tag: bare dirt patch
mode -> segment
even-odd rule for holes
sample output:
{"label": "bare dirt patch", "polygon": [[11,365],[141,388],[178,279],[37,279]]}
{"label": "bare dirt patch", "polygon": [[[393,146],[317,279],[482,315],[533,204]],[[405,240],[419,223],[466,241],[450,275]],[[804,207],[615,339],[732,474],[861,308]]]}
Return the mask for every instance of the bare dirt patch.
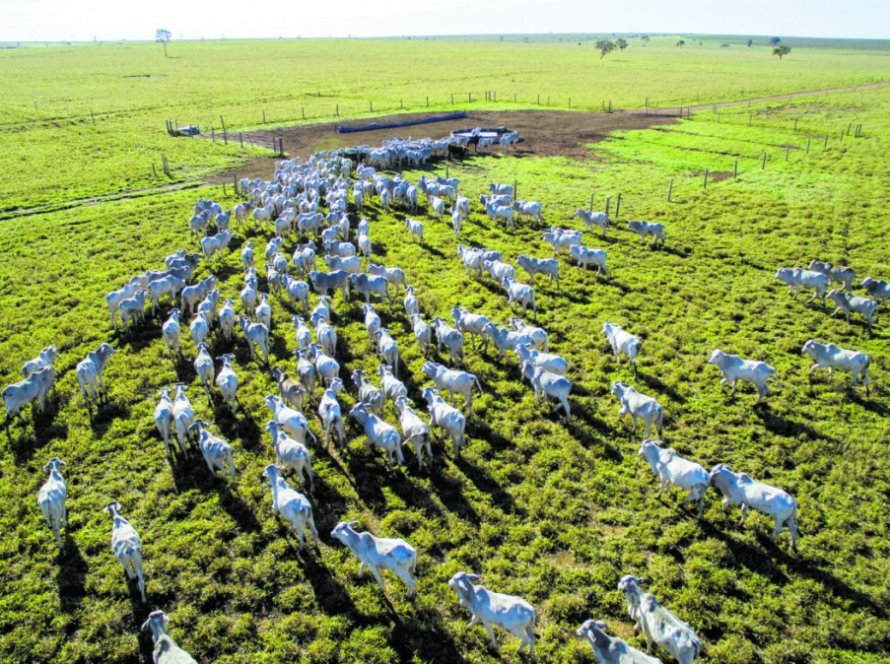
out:
{"label": "bare dirt patch", "polygon": [[[523,141],[510,150],[510,154],[525,156],[564,156],[575,159],[592,159],[593,155],[587,146],[604,139],[613,131],[642,129],[650,126],[677,122],[675,115],[635,112],[591,113],[587,112],[526,110],[520,111],[483,111],[470,113],[466,118],[435,123],[338,135],[335,123],[304,125],[243,134],[245,140],[271,146],[273,137],[283,138],[285,153],[290,157],[307,157],[317,151],[349,147],[356,145],[380,145],[384,139],[395,137],[440,137],[448,135],[452,130],[470,127],[507,127],[520,133]],[[236,171],[240,177],[268,177],[272,162],[271,158],[257,158]],[[423,117],[428,114],[401,114],[360,120],[348,124],[380,123]]]}

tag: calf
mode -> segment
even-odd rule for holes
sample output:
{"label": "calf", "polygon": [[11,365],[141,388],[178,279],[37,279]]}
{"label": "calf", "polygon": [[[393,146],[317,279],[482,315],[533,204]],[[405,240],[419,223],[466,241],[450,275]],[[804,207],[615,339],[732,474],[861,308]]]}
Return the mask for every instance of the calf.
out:
{"label": "calf", "polygon": [[313,485],[313,477],[310,454],[308,448],[302,443],[295,440],[282,431],[278,423],[273,420],[268,422],[265,427],[271,436],[277,463],[294,469],[297,477],[302,482],[308,481],[311,489]]}
{"label": "calf", "polygon": [[628,221],[628,229],[639,236],[642,244],[647,236],[652,236],[652,248],[660,243],[664,247],[665,235],[665,227],[663,224],[643,221]]}
{"label": "calf", "polygon": [[609,273],[606,263],[607,255],[604,250],[591,248],[581,245],[575,245],[570,247],[570,256],[582,267],[586,270],[589,265],[594,265],[597,269],[597,274],[602,274],[608,277]]}
{"label": "calf", "polygon": [[829,280],[826,275],[816,272],[808,270],[803,270],[798,267],[793,268],[781,267],[774,276],[788,286],[789,293],[792,293],[796,298],[801,288],[813,290],[813,295],[808,302],[813,301],[816,297],[820,297],[824,306],[825,297],[829,284]]}
{"label": "calf", "polygon": [[555,280],[558,291],[560,288],[559,264],[557,259],[553,258],[540,259],[521,254],[517,258],[517,263],[523,270],[527,272],[533,283],[537,274],[544,274],[548,276],[548,286]]}
{"label": "calf", "polygon": [[268,480],[272,490],[272,508],[274,514],[281,514],[297,534],[300,550],[304,549],[305,541],[304,531],[308,525],[313,535],[316,549],[318,549],[318,532],[314,522],[311,504],[305,496],[291,488],[285,479],[280,475],[278,467],[274,465],[268,465],[263,472],[262,476]]}
{"label": "calf", "polygon": [[600,227],[601,235],[604,237],[609,226],[609,217],[607,211],[599,212],[587,211],[580,208],[574,212],[573,218],[578,217],[584,222],[585,226],[588,231],[594,226]]}
{"label": "calf", "polygon": [[45,404],[46,396],[55,383],[56,375],[54,368],[46,367],[35,372],[26,379],[8,386],[0,392],[0,396],[3,400],[6,413],[6,419],[5,423],[8,428],[10,418],[16,415],[24,422],[24,418],[20,412],[23,407],[35,400],[38,401],[38,411],[43,412]]}
{"label": "calf", "polygon": [[808,270],[820,273],[825,275],[832,281],[842,284],[844,290],[851,291],[856,276],[855,271],[851,268],[843,266],[836,266],[824,261],[812,260],[808,266]]}
{"label": "calf", "polygon": [[46,368],[54,368],[54,362],[57,356],[57,350],[55,346],[50,346],[41,350],[37,357],[25,363],[22,368],[22,376],[26,379],[38,370]]}
{"label": "calf", "polygon": [[367,438],[367,446],[373,445],[379,447],[384,451],[389,469],[392,470],[394,462],[400,465],[404,464],[404,459],[401,449],[401,439],[394,427],[387,423],[375,414],[369,411],[366,404],[359,403],[349,411],[349,415],[363,427]]}

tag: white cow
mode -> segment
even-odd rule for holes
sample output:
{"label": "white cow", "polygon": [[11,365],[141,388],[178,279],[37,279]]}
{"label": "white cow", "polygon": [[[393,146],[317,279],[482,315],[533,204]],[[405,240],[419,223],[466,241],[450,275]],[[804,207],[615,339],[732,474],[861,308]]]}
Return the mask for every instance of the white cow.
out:
{"label": "white cow", "polygon": [[548,403],[550,398],[554,398],[559,402],[558,407],[562,408],[565,414],[566,423],[569,421],[571,412],[568,397],[573,384],[564,376],[552,373],[539,366],[532,366],[529,361],[522,365],[522,372],[529,377],[535,393],[535,402],[537,403],[541,397]]}
{"label": "white cow", "polygon": [[308,481],[310,489],[313,485],[313,476],[310,452],[306,446],[290,437],[282,431],[280,426],[275,420],[267,422],[265,427],[271,436],[277,463],[294,469],[297,477],[302,482]]}
{"label": "white cow", "polygon": [[94,351],[90,351],[85,358],[76,365],[76,376],[84,399],[89,407],[92,401],[97,400],[101,394],[106,392],[104,380],[104,371],[106,363],[116,351],[109,343],[103,343]]}
{"label": "white cow", "polygon": [[10,418],[16,415],[24,422],[24,418],[20,412],[22,408],[36,399],[38,403],[38,411],[43,412],[45,404],[46,396],[55,383],[56,375],[54,368],[48,367],[37,371],[24,380],[5,387],[0,394],[4,403],[6,414],[6,426],[8,427]]}
{"label": "white cow", "polygon": [[514,279],[508,277],[504,279],[503,284],[507,290],[508,304],[515,302],[519,303],[522,307],[522,315],[524,316],[528,307],[532,308],[534,317],[536,318],[537,312],[534,290],[530,285],[515,281]]}
{"label": "white cow", "polygon": [[687,502],[697,503],[700,517],[704,509],[704,494],[709,485],[709,475],[703,467],[682,457],[670,448],[661,448],[656,441],[644,440],[638,452],[647,462],[652,470],[659,478],[659,495],[672,484],[689,491]]}
{"label": "white cow", "polygon": [[575,633],[579,636],[587,639],[593,649],[595,659],[600,664],[662,664],[661,660],[650,656],[634,648],[618,637],[609,636],[605,633],[606,623],[602,621],[586,620]]}
{"label": "white cow", "polygon": [[211,434],[207,428],[207,424],[204,420],[196,419],[190,428],[193,433],[197,435],[199,448],[211,474],[215,475],[217,468],[224,473],[227,469],[233,479],[236,475],[233,459],[232,448],[228,442],[222,438]]}
{"label": "white cow", "polygon": [[548,284],[549,286],[555,279],[558,291],[560,287],[559,264],[557,259],[553,258],[540,259],[521,254],[517,258],[517,263],[522,269],[526,271],[533,282],[537,274],[544,274],[548,276]]}
{"label": "white cow", "polygon": [[588,231],[594,226],[600,227],[601,235],[605,236],[607,228],[609,227],[609,220],[608,213],[604,211],[600,212],[587,211],[580,208],[574,212],[573,218],[578,217],[584,222],[585,226]]}
{"label": "white cow", "polygon": [[518,344],[514,350],[515,350],[520,366],[528,362],[532,368],[539,367],[549,372],[557,375],[564,376],[568,370],[568,363],[566,359],[559,355],[550,353],[545,353],[532,348],[527,344]]}
{"label": "white cow", "polygon": [[652,595],[642,590],[639,585],[643,579],[626,574],[619,582],[618,589],[625,594],[631,619],[635,621],[635,628],[642,631],[650,649],[653,642],[662,647],[678,660],[679,664],[691,664],[700,656],[701,642],[689,625],[681,620],[664,606]]}
{"label": "white cow", "polygon": [[775,527],[770,539],[774,542],[786,527],[791,535],[792,548],[796,549],[796,542],[798,537],[797,502],[790,494],[783,490],[752,479],[745,473],[734,473],[726,464],[717,464],[710,473],[710,483],[723,494],[722,509],[726,510],[731,505],[736,504],[740,505],[742,514],[741,525],[745,522],[750,507],[772,517],[775,522]]}
{"label": "white cow", "polygon": [[802,348],[801,354],[807,354],[815,361],[809,371],[810,377],[817,368],[829,368],[829,380],[833,379],[834,370],[837,369],[851,373],[854,385],[861,376],[866,389],[866,395],[869,395],[869,368],[872,362],[871,357],[862,352],[843,349],[833,343],[823,344],[810,339],[806,342]]}
{"label": "white cow", "polygon": [[444,319],[437,317],[432,322],[435,331],[438,351],[442,352],[443,346],[447,348],[452,362],[458,364],[462,364],[464,356],[463,351],[464,337],[462,333],[448,324]]}
{"label": "white cow", "polygon": [[166,633],[166,627],[169,620],[163,611],[157,610],[150,613],[147,620],[142,626],[142,631],[149,627],[152,631],[153,645],[153,664],[197,664],[197,662],[170,637]]}
{"label": "white cow", "polygon": [[162,326],[162,333],[165,344],[170,353],[178,355],[180,352],[180,308],[173,308],[170,312],[169,316]]}
{"label": "white cow", "polygon": [[339,522],[331,532],[331,536],[347,546],[360,561],[359,574],[361,575],[365,567],[371,572],[385,594],[385,586],[380,571],[386,569],[395,573],[408,587],[407,598],[413,598],[416,593],[416,550],[405,541],[401,539],[379,538],[366,531],[360,533],[355,530],[358,521]]}
{"label": "white cow", "polygon": [[652,247],[654,247],[659,243],[664,247],[665,237],[665,226],[660,223],[641,221],[628,221],[628,229],[632,232],[640,236],[641,244],[647,236],[652,236]]}
{"label": "white cow", "polygon": [[341,407],[337,397],[338,392],[345,388],[340,378],[335,378],[323,394],[318,406],[318,413],[322,423],[327,445],[330,446],[334,430],[337,434],[339,447],[341,451],[345,449],[345,433]]}
{"label": "white cow", "polygon": [[482,388],[478,379],[474,374],[461,370],[449,369],[443,365],[429,361],[425,361],[421,369],[435,384],[438,390],[446,391],[463,396],[469,415],[473,413],[472,391],[474,386],[482,393]]}
{"label": "white cow", "polygon": [[248,347],[250,351],[251,357],[256,357],[254,347],[258,348],[262,356],[264,364],[268,365],[269,339],[269,330],[267,326],[261,323],[251,323],[247,317],[243,315],[239,317],[239,322],[247,340]]}
{"label": "white cow", "polygon": [[66,463],[57,457],[53,457],[42,469],[50,474],[38,493],[37,503],[44,515],[47,526],[53,531],[59,548],[63,549],[64,545],[60,533],[62,527],[68,527],[66,500],[68,495],[66,484],[61,471]]}
{"label": "white cow", "polygon": [[642,345],[642,341],[634,335],[627,332],[620,326],[614,323],[606,322],[603,326],[603,331],[612,349],[616,360],[620,360],[620,354],[628,355],[635,376],[637,373],[637,367],[636,360]]}
{"label": "white cow", "polygon": [[384,451],[388,467],[392,471],[394,461],[399,465],[404,464],[404,458],[401,449],[401,439],[396,429],[368,409],[367,404],[359,403],[349,411],[349,415],[363,427],[367,440],[367,446],[375,445]]}
{"label": "white cow", "polygon": [[851,312],[859,313],[865,317],[868,329],[870,332],[873,324],[873,318],[878,307],[877,301],[870,298],[866,298],[849,294],[845,292],[836,290],[831,290],[827,296],[837,306],[832,315],[840,312],[844,313],[847,321],[849,322]]}
{"label": "white cow", "polygon": [[160,400],[154,411],[153,418],[157,429],[164,443],[166,456],[171,456],[170,446],[169,448],[170,429],[174,419],[174,415],[173,402],[170,397],[170,388],[163,388],[160,393]]}
{"label": "white cow", "polygon": [[307,436],[317,443],[317,439],[311,430],[307,419],[303,413],[293,409],[286,405],[279,397],[272,395],[267,395],[263,403],[271,410],[274,419],[285,433],[300,443],[305,444]]}
{"label": "white cow", "polygon": [[191,436],[190,429],[195,419],[195,412],[185,392],[188,388],[183,385],[177,385],[175,397],[173,403],[173,422],[182,454],[184,457],[187,453],[186,442]]}
{"label": "white cow", "polygon": [[37,357],[25,363],[22,368],[22,374],[23,378],[27,378],[37,371],[44,368],[54,368],[54,362],[57,356],[57,350],[55,346],[50,346],[42,349]]}
{"label": "white cow", "polygon": [[420,244],[423,245],[423,232],[424,230],[423,223],[407,217],[405,220],[407,231],[412,235],[417,238]]}
{"label": "white cow", "polygon": [[222,395],[223,399],[233,413],[237,412],[237,392],[239,383],[238,378],[231,364],[234,359],[234,355],[230,354],[225,354],[216,358],[222,362],[222,366],[216,378],[216,383]]}
{"label": "white cow", "polygon": [[412,328],[423,356],[426,357],[431,347],[432,335],[432,329],[430,325],[424,321],[420,313],[412,314]]}
{"label": "white cow", "polygon": [[220,326],[226,341],[230,341],[234,332],[235,316],[233,301],[231,298],[227,298],[224,303],[218,314]]}
{"label": "white cow", "polygon": [[291,488],[284,477],[279,474],[279,468],[274,465],[268,465],[262,474],[269,482],[272,492],[272,506],[274,514],[281,514],[288,521],[298,537],[300,551],[305,545],[305,530],[308,525],[313,535],[316,549],[318,549],[318,532],[314,522],[312,506],[308,499],[302,494]]}
{"label": "white cow", "polygon": [[461,606],[472,614],[471,625],[481,621],[489,636],[492,648],[497,650],[497,644],[494,633],[493,626],[497,625],[521,640],[517,653],[527,646],[529,656],[533,656],[535,641],[534,629],[536,618],[535,609],[527,602],[520,597],[493,592],[483,586],[472,583],[481,579],[478,575],[458,571],[449,581],[449,587],[457,593]]}
{"label": "white cow", "polygon": [[210,353],[208,347],[205,343],[201,343],[198,348],[198,353],[194,362],[195,371],[202,384],[209,394],[214,380],[215,372],[215,368],[213,358]]}
{"label": "white cow", "polygon": [[824,261],[814,260],[808,265],[808,270],[821,273],[825,275],[832,281],[842,284],[844,290],[850,291],[856,278],[855,271],[851,268],[843,266],[836,266]]}
{"label": "white cow", "polygon": [[820,273],[808,270],[804,270],[798,267],[791,268],[785,267],[781,267],[774,276],[788,286],[788,291],[796,297],[802,287],[813,291],[813,295],[809,301],[811,302],[817,297],[821,298],[823,305],[829,282],[828,276]]}
{"label": "white cow", "polygon": [[427,387],[422,392],[422,396],[427,403],[427,408],[430,415],[430,425],[443,429],[451,438],[456,459],[460,457],[460,448],[466,444],[465,432],[466,424],[466,418],[460,411],[449,404],[442,398],[437,390]]}
{"label": "white cow", "polygon": [[391,368],[395,376],[398,377],[399,354],[397,343],[386,328],[380,328],[375,334],[377,345],[377,352],[387,366]]}
{"label": "white cow", "polygon": [[433,458],[430,440],[430,428],[417,414],[413,409],[413,403],[403,396],[396,399],[395,407],[399,415],[399,421],[405,443],[410,442],[414,448],[418,466],[422,466],[425,452],[431,464]]}
{"label": "white cow", "polygon": [[654,398],[644,395],[631,386],[615,380],[611,387],[611,393],[618,398],[620,404],[619,419],[629,414],[633,419],[632,431],[635,432],[638,419],[642,419],[646,425],[645,438],[648,439],[654,424],[660,437],[662,433],[664,412],[662,407]]}
{"label": "white cow", "polygon": [[878,303],[882,303],[887,300],[890,300],[890,283],[884,280],[877,280],[867,276],[860,284]]}
{"label": "white cow", "polygon": [[776,370],[765,362],[743,359],[737,355],[728,354],[718,349],[713,351],[708,363],[717,366],[722,373],[721,386],[729,381],[732,385],[732,393],[735,394],[738,380],[751,383],[755,386],[758,392],[757,404],[767,395],[767,380],[776,374]]}
{"label": "white cow", "polygon": [[590,264],[597,267],[597,274],[609,275],[609,271],[606,264],[607,256],[605,250],[591,248],[581,245],[574,245],[569,248],[570,256],[582,267],[586,270]]}
{"label": "white cow", "polygon": [[142,566],[142,560],[141,539],[136,531],[129,522],[120,513],[121,505],[116,501],[111,501],[103,510],[111,516],[112,522],[112,531],[111,544],[114,555],[123,567],[128,577],[137,581],[143,603],[147,602]]}

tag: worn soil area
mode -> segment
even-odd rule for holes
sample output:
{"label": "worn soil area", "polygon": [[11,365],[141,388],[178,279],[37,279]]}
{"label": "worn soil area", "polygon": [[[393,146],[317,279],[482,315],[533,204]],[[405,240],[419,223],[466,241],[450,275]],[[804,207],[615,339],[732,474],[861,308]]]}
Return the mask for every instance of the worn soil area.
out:
{"label": "worn soil area", "polygon": [[[307,157],[317,151],[361,145],[378,146],[385,139],[393,137],[442,137],[457,129],[480,127],[505,127],[520,132],[523,141],[510,149],[510,154],[525,156],[565,156],[576,159],[591,159],[593,154],[586,146],[604,139],[613,131],[647,128],[654,125],[674,123],[679,110],[673,109],[669,112],[617,112],[609,113],[595,112],[549,111],[524,110],[520,111],[482,111],[469,113],[466,118],[429,124],[344,134],[336,133],[336,123],[303,125],[245,134],[243,140],[271,146],[273,138],[283,138],[284,150],[288,157]],[[269,177],[272,158],[258,158],[236,171],[239,177]],[[429,114],[401,114],[359,120],[343,124],[358,125],[373,122],[383,123],[423,117]],[[499,152],[501,147],[495,146],[491,151]],[[231,173],[221,179],[230,179]]]}

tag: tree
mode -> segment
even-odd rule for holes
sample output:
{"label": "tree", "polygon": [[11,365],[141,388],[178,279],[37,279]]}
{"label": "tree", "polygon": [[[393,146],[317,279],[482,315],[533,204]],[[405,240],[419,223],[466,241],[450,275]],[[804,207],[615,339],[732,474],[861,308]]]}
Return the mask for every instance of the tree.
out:
{"label": "tree", "polygon": [[640,39],[643,43],[644,48],[650,40],[650,38],[648,34],[643,34]]}
{"label": "tree", "polygon": [[601,53],[601,59],[606,55],[614,50],[616,47],[615,43],[609,40],[600,40],[596,42],[596,47]]}
{"label": "tree", "polygon": [[628,43],[624,38],[620,38],[616,40],[615,45],[619,50],[623,52],[624,49],[628,47]]}
{"label": "tree", "polygon": [[776,46],[781,42],[781,38],[777,37],[772,37],[769,42],[770,44],[771,45],[775,47]]}
{"label": "tree", "polygon": [[747,45],[749,48],[751,47],[753,43],[753,39],[750,39],[750,37],[747,41]]}
{"label": "tree", "polygon": [[791,48],[786,45],[783,45],[773,49],[773,55],[777,55],[781,59],[791,51]]}
{"label": "tree", "polygon": [[682,48],[686,44],[685,40],[682,40],[682,39],[677,42],[676,41],[676,46]]}
{"label": "tree", "polygon": [[172,38],[172,34],[169,30],[163,29],[156,29],[155,41],[163,44],[165,58],[168,57],[167,52],[167,44]]}

